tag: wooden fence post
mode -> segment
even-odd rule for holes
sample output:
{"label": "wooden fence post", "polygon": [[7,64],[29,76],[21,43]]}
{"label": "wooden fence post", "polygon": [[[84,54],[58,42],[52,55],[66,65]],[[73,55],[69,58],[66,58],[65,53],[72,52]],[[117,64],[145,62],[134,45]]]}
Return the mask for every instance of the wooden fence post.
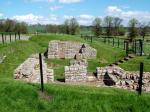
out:
{"label": "wooden fence post", "polygon": [[129,42],[126,42],[126,56],[128,56],[129,50]]}
{"label": "wooden fence post", "polygon": [[41,82],[41,91],[44,92],[44,85],[43,76],[43,72],[42,61],[42,57],[41,53],[39,54],[39,58],[40,70]]}
{"label": "wooden fence post", "polygon": [[140,56],[144,55],[143,54],[143,42],[140,38],[139,42],[140,40]]}
{"label": "wooden fence post", "polygon": [[2,32],[2,42],[4,45],[4,36]]}
{"label": "wooden fence post", "polygon": [[138,92],[140,96],[142,93],[142,83],[143,75],[144,63],[142,61],[140,64],[140,72],[139,85]]}
{"label": "wooden fence post", "polygon": [[18,32],[19,39],[20,41],[20,32]]}
{"label": "wooden fence post", "polygon": [[124,39],[124,51],[126,48],[126,43]]}
{"label": "wooden fence post", "polygon": [[10,43],[11,41],[11,32],[10,34]]}
{"label": "wooden fence post", "polygon": [[15,34],[15,42],[16,40],[16,32]]}
{"label": "wooden fence post", "polygon": [[92,35],[91,38],[91,44],[93,40],[93,39]]}
{"label": "wooden fence post", "polygon": [[6,33],[5,35],[5,43],[6,41]]}
{"label": "wooden fence post", "polygon": [[113,38],[113,48],[114,46],[114,36]]}
{"label": "wooden fence post", "polygon": [[108,44],[110,44],[110,39],[108,39]]}
{"label": "wooden fence post", "polygon": [[118,49],[120,45],[120,41],[118,37]]}
{"label": "wooden fence post", "polygon": [[82,35],[81,33],[81,37],[82,39]]}
{"label": "wooden fence post", "polygon": [[137,42],[136,44],[137,41],[135,39],[135,55],[137,53],[136,48],[137,46]]}

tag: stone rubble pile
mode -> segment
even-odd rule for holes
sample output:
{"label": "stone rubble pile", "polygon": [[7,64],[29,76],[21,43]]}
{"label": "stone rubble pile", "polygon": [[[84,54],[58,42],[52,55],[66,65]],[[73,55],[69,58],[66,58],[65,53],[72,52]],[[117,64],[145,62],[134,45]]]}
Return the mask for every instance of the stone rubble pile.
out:
{"label": "stone rubble pile", "polygon": [[[105,85],[119,87],[117,88],[122,88],[132,90],[136,90],[138,89],[139,73],[140,72],[132,72],[126,71],[117,66],[113,66],[111,67],[97,67],[97,78],[101,81],[103,81]],[[150,72],[144,72],[143,77],[143,90],[149,92],[150,92]]]}
{"label": "stone rubble pile", "polygon": [[65,41],[54,40],[49,43],[48,52],[48,58],[51,59],[56,59],[54,58],[61,59],[59,58],[64,59],[72,59],[76,56],[78,56],[82,59],[83,58],[87,59],[90,58],[95,58],[97,54],[97,53],[96,49],[95,49],[91,47],[87,44],[77,42]]}
{"label": "stone rubble pile", "polygon": [[[23,63],[15,70],[14,74],[14,78],[19,80],[23,80],[29,82],[36,83],[40,83],[41,80],[40,75],[40,69],[39,60],[39,56],[37,55],[33,55],[31,56]],[[43,77],[44,83],[46,83],[53,82],[54,80],[53,69],[49,69],[48,70],[47,65],[44,61],[44,60],[42,61],[43,65],[42,63],[43,67]]]}
{"label": "stone rubble pile", "polygon": [[86,82],[87,78],[87,61],[85,60],[73,60],[69,63],[72,65],[68,66],[65,66],[65,82]]}

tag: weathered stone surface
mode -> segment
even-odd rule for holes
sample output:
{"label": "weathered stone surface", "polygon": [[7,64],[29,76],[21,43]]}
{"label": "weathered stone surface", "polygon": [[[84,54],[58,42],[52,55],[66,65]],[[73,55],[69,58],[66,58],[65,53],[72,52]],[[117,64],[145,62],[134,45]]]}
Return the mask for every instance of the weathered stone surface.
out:
{"label": "weathered stone surface", "polygon": [[70,63],[72,64],[69,66],[65,66],[65,82],[86,82],[87,78],[87,61],[85,60],[79,60],[81,61],[77,60],[79,61],[75,60],[72,60]]}
{"label": "weathered stone surface", "polygon": [[[41,79],[40,76],[40,72],[39,59],[38,55],[33,55],[31,56],[23,63],[15,70],[14,74],[14,78],[20,80],[24,80],[28,82],[39,83]],[[43,59],[43,75],[44,83],[52,82],[54,81],[53,70],[54,69],[49,69],[48,70],[47,65],[44,61]]]}
{"label": "weathered stone surface", "polygon": [[[101,81],[105,81],[103,82],[107,85],[115,86],[114,85],[117,87],[131,90],[136,90],[138,89],[139,73],[140,72],[132,72],[126,71],[117,66],[114,66],[110,67],[97,67],[97,78]],[[150,91],[150,73],[148,72],[144,72],[143,77],[143,90],[148,91]],[[106,74],[107,72],[107,76],[106,78]],[[110,82],[112,83],[109,83]]]}
{"label": "weathered stone surface", "polygon": [[[85,59],[90,58],[95,58],[97,54],[97,53],[96,49],[95,49],[91,47],[87,44],[77,42],[65,41],[54,40],[49,43],[48,54],[48,58],[51,59],[60,58],[71,59],[75,58],[76,55],[76,58],[80,59],[85,58]],[[83,46],[84,44],[84,48]]]}

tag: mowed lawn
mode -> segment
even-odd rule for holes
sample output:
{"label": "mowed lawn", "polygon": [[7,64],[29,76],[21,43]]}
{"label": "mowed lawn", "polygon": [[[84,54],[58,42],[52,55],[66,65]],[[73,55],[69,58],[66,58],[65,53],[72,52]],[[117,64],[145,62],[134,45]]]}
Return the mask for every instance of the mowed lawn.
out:
{"label": "mowed lawn", "polygon": [[[136,92],[130,92],[125,90],[119,89],[109,88],[111,87],[104,88],[100,88],[84,86],[74,86],[62,84],[45,84],[45,91],[48,97],[43,99],[39,94],[40,88],[40,84],[34,84],[18,81],[13,80],[13,73],[15,68],[20,64],[29,56],[34,53],[44,52],[47,48],[50,40],[65,40],[85,42],[85,41],[77,36],[59,35],[41,35],[32,37],[29,41],[19,41],[4,45],[0,45],[0,54],[7,56],[4,62],[0,66],[0,112],[149,112],[150,110],[150,102],[149,104],[150,96],[148,93],[143,93],[142,96],[138,96]],[[94,67],[107,65],[112,62],[113,62],[117,59],[123,57],[125,53],[121,49],[106,45],[103,42],[93,41],[93,43],[88,42],[92,46],[98,50],[98,54],[96,59],[89,60],[89,66],[88,71],[93,72],[96,68]],[[69,63],[69,60],[47,60],[48,66],[54,66],[55,74],[55,79],[62,78],[63,76],[62,71],[63,73],[63,66]]]}

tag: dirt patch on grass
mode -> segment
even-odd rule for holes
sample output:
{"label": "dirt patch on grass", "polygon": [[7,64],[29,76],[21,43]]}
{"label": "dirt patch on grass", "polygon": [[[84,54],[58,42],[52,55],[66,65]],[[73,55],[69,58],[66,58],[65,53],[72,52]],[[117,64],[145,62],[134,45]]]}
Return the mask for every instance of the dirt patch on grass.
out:
{"label": "dirt patch on grass", "polygon": [[38,91],[39,100],[40,99],[48,101],[51,101],[53,98],[54,97],[47,94],[49,93],[46,92]]}

